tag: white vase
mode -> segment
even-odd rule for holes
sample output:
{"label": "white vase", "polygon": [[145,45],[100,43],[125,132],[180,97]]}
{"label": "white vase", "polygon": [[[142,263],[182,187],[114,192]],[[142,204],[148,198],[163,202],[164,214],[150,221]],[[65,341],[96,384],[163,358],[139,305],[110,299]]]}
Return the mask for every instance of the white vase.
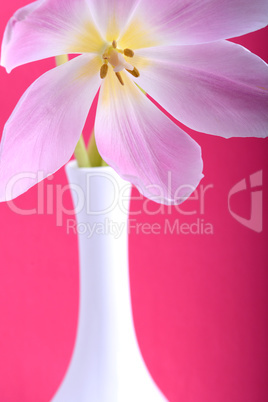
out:
{"label": "white vase", "polygon": [[77,336],[72,359],[66,375],[59,389],[54,397],[52,402],[162,402],[166,400],[153,381],[146,367],[139,349],[134,329],[131,305],[128,268],[128,216],[131,185],[119,177],[111,167],[90,168],[77,168],[76,162],[72,161],[65,167],[70,185],[76,213],[79,236],[80,270],[80,303]]}

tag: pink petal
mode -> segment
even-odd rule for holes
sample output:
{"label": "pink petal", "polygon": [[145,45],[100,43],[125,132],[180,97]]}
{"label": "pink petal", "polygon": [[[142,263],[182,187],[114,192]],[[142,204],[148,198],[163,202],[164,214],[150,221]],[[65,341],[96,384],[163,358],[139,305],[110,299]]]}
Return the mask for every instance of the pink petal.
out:
{"label": "pink petal", "polygon": [[99,52],[103,45],[103,40],[97,30],[91,16],[86,0],[39,0],[18,10],[10,20],[7,25],[4,35],[1,52],[1,65],[7,68],[8,73],[17,66],[33,61],[53,56],[69,53]]}
{"label": "pink petal", "polygon": [[111,69],[109,75],[102,85],[97,112],[95,129],[97,145],[102,156],[122,177],[136,185],[145,196],[157,202],[168,204],[178,204],[188,197],[197,186],[202,177],[202,163],[200,147],[184,132],[163,114],[159,110],[134,84],[125,73],[121,73],[125,86],[120,85]]}
{"label": "pink petal", "polygon": [[195,130],[228,138],[234,136],[245,137],[249,136],[260,137],[266,137],[268,133],[268,66],[258,57],[241,46],[225,41],[200,45],[168,47],[145,49],[137,51],[133,63],[140,70],[140,76],[136,81],[143,89],[157,101],[170,113],[184,124]]}
{"label": "pink petal", "polygon": [[110,42],[117,40],[120,34],[123,30],[127,24],[132,14],[140,0],[123,0],[125,1],[117,0],[88,0],[89,7],[92,13],[93,17],[97,24],[105,39]]}
{"label": "pink petal", "polygon": [[22,97],[5,126],[0,149],[0,201],[6,201],[16,197],[24,192],[32,186],[57,170],[69,160],[73,152],[83,128],[89,109],[100,85],[99,70],[100,66],[99,62],[91,56],[85,55],[76,58],[61,66],[47,72],[31,85]]}
{"label": "pink petal", "polygon": [[[204,43],[239,36],[262,28],[267,25],[268,6],[268,0],[184,0],[180,1],[176,0],[142,0],[134,15],[131,26],[123,39],[125,46],[139,48],[151,46],[147,44],[154,41],[169,45],[174,44],[182,45]],[[139,47],[134,47],[135,39]],[[125,45],[126,38],[129,44]],[[140,39],[144,37],[144,42]]]}

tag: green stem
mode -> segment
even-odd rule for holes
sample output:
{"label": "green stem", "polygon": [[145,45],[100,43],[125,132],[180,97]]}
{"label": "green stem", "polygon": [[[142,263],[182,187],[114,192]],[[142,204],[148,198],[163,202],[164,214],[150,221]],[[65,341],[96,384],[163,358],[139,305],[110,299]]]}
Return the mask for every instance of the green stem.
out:
{"label": "green stem", "polygon": [[94,129],[93,131],[89,141],[88,148],[88,156],[90,163],[91,166],[93,167],[106,166],[102,164],[105,163],[102,158],[98,151],[96,143]]}
{"label": "green stem", "polygon": [[136,83],[135,82],[136,85],[141,91],[144,95],[146,95],[146,91],[145,91]]}
{"label": "green stem", "polygon": [[60,55],[55,57],[56,63],[57,66],[61,65],[65,63],[69,60],[68,55]]}
{"label": "green stem", "polygon": [[89,160],[84,140],[83,135],[81,135],[76,146],[74,153],[75,157],[77,161],[78,167],[82,168],[85,167],[89,167],[91,166]]}
{"label": "green stem", "polygon": [[[78,167],[89,167],[90,165],[84,140],[83,135],[82,133],[75,148],[74,153],[75,157],[77,161]],[[69,60],[68,55],[60,55],[55,57],[57,67],[65,63]]]}

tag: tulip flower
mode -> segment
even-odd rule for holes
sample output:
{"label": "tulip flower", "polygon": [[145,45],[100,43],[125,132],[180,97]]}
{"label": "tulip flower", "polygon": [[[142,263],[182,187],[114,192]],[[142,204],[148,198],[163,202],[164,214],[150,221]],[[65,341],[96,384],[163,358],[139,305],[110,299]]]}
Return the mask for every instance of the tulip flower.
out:
{"label": "tulip flower", "polygon": [[[38,0],[18,10],[10,20],[4,34],[1,55],[1,64],[9,72],[15,67],[40,59],[67,54],[77,54],[75,58],[45,73],[28,88],[20,100],[5,126],[0,149],[0,201],[17,197],[43,178],[55,172],[70,159],[81,134],[93,100],[100,89],[95,125],[95,136],[98,149],[103,159],[124,178],[132,182],[147,197],[166,204],[179,204],[195,189],[202,177],[203,164],[199,145],[155,106],[144,93],[148,94],[173,116],[191,129],[224,137],[266,137],[268,132],[268,66],[258,57],[239,45],[230,42],[226,39],[257,30],[267,25],[268,0],[146,0]],[[12,188],[12,194],[7,194],[8,183],[16,176],[20,177]],[[29,174],[42,171],[42,175]]]}

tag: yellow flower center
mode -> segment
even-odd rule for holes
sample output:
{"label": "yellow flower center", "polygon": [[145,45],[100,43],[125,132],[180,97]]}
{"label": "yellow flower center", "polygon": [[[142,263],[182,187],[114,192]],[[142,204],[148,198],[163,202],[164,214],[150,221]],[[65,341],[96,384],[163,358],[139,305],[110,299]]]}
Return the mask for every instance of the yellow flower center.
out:
{"label": "yellow flower center", "polygon": [[122,86],[124,83],[120,71],[126,70],[135,77],[139,77],[140,75],[139,71],[129,63],[126,61],[125,57],[131,58],[134,56],[134,52],[130,49],[127,48],[123,50],[117,48],[117,42],[113,39],[111,46],[107,47],[102,56],[104,63],[100,70],[100,76],[102,80],[107,76],[108,70],[108,63],[112,66],[117,78]]}

